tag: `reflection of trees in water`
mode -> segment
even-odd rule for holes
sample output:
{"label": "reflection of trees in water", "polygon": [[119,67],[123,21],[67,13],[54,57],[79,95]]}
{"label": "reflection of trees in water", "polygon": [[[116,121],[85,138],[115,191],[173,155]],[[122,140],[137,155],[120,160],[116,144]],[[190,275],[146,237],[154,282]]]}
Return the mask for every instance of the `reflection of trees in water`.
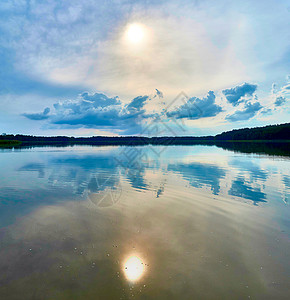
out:
{"label": "reflection of trees in water", "polygon": [[279,142],[266,142],[268,143],[262,142],[221,142],[217,141],[213,144],[226,150],[229,150],[237,152],[246,153],[269,154],[267,155],[289,156],[290,156],[290,152],[289,143]]}

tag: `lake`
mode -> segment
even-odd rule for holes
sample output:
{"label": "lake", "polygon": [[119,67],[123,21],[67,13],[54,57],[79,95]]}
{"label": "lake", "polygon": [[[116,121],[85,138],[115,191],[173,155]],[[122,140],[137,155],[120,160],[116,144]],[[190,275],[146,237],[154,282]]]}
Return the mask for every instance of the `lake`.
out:
{"label": "lake", "polygon": [[97,147],[91,146],[48,147],[0,149],[0,299],[224,299],[289,299],[290,251],[289,243],[290,158],[286,156],[234,152],[213,146],[194,146]]}

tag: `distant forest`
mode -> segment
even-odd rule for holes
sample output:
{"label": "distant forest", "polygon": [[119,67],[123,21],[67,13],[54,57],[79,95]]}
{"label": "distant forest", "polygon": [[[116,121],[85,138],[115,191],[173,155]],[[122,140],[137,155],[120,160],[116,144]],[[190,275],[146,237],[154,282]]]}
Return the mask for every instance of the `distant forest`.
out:
{"label": "distant forest", "polygon": [[135,136],[122,136],[118,137],[104,136],[80,137],[56,136],[47,137],[43,136],[40,136],[4,134],[0,135],[0,144],[11,144],[15,143],[24,145],[51,144],[67,145],[72,144],[104,145],[145,145],[149,144],[158,145],[185,145],[205,143],[208,144],[218,144],[222,142],[239,142],[246,141],[253,142],[257,141],[270,142],[276,142],[281,141],[286,142],[290,142],[290,123],[275,125],[271,125],[263,127],[249,128],[240,129],[228,131],[214,136],[192,137],[194,136],[173,136],[157,137]]}
{"label": "distant forest", "polygon": [[290,140],[290,123],[284,123],[286,124],[276,125],[271,125],[263,127],[247,128],[235,130],[227,131],[229,132],[224,132],[215,136],[214,139],[219,141],[228,140],[234,141],[237,140]]}

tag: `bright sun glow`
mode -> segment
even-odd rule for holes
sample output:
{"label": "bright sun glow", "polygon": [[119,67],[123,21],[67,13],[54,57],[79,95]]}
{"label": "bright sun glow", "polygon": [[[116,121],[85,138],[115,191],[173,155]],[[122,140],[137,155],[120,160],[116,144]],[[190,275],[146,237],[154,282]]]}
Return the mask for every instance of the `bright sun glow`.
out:
{"label": "bright sun glow", "polygon": [[144,265],[141,259],[136,256],[131,256],[131,257],[127,259],[124,266],[125,270],[124,269],[126,277],[130,281],[135,281],[139,279],[142,275],[144,271]]}
{"label": "bright sun glow", "polygon": [[143,25],[138,24],[134,23],[134,24],[129,25],[128,30],[127,28],[126,35],[127,39],[130,43],[137,44],[138,44],[144,40],[145,36],[145,29]]}

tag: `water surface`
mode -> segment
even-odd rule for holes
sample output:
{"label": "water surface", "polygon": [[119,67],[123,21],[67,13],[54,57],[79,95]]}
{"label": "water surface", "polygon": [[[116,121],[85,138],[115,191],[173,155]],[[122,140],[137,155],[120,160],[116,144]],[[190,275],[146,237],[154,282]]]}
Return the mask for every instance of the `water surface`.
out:
{"label": "water surface", "polygon": [[249,299],[289,299],[289,229],[290,159],[286,157],[236,153],[212,146],[175,146],[113,147],[74,146],[0,150],[0,299]]}

